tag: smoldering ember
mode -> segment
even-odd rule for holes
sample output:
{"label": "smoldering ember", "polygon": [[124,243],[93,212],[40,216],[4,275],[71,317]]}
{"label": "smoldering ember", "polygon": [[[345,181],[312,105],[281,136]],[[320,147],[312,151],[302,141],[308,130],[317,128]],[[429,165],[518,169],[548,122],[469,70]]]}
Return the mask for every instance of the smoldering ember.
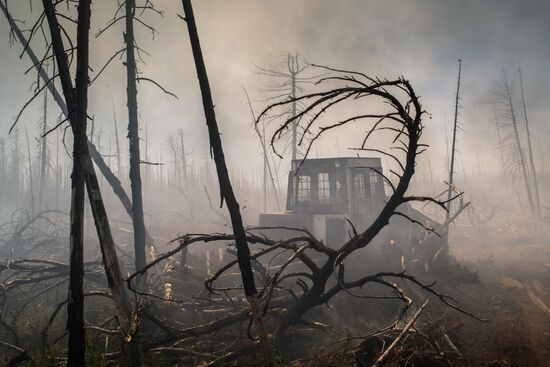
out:
{"label": "smoldering ember", "polygon": [[163,0],[0,0],[0,366],[191,366],[550,367],[550,171],[549,162],[550,114],[550,1],[484,0],[277,0]]}

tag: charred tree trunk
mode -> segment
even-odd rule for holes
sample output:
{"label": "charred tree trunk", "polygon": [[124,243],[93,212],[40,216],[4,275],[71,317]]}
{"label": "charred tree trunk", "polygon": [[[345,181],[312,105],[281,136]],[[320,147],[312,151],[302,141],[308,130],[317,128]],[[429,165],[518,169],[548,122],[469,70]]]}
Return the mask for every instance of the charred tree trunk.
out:
{"label": "charred tree trunk", "polygon": [[[460,58],[458,61],[459,67],[458,74],[457,87],[455,99],[455,106],[453,128],[452,146],[451,147],[449,166],[449,174],[447,202],[446,223],[448,223],[450,218],[451,210],[451,199],[453,195],[454,186],[454,167],[455,161],[456,145],[458,125],[458,118],[460,98],[461,70],[462,61]],[[444,239],[443,244],[444,248],[443,254],[448,256],[449,252],[449,225],[444,230]]]}
{"label": "charred tree trunk", "polygon": [[[291,108],[292,108],[291,112],[293,120],[292,129],[292,150],[291,152],[292,156],[292,160],[297,160],[297,122],[295,118],[296,116],[296,74],[298,68],[294,69],[294,63],[292,60],[293,58],[289,53],[288,58],[289,58],[288,63],[289,70],[291,77],[291,92],[292,104]],[[296,56],[295,58],[296,62],[296,67],[298,61]]]}
{"label": "charred tree trunk", "polygon": [[117,169],[117,173],[120,177],[124,176],[122,174],[122,164],[120,146],[118,130],[117,124],[116,113],[113,105],[113,114],[115,133],[116,154]]}
{"label": "charred tree trunk", "polygon": [[4,138],[0,138],[0,200],[4,200],[3,199],[6,194],[5,189],[7,186],[5,177],[6,178],[7,177],[6,173],[7,161],[7,155],[5,147],[5,140]]}
{"label": "charred tree trunk", "polygon": [[[69,342],[69,365],[84,366],[84,334],[82,308],[83,304],[82,290],[83,268],[82,236],[83,232],[84,186],[86,184],[102,253],[107,279],[112,295],[119,324],[125,341],[131,341],[131,358],[134,366],[143,365],[143,359],[138,340],[132,337],[135,327],[133,323],[119,265],[107,215],[89,152],[86,134],[88,74],[88,39],[90,20],[90,2],[80,0],[77,43],[78,44],[76,89],[73,89],[68,60],[63,43],[54,5],[50,0],[42,0],[49,26],[53,51],[57,61],[63,93],[65,97],[64,105],[68,115],[75,138],[75,143],[73,177],[73,189],[71,211],[71,272],[68,325],[75,336]],[[55,94],[63,101],[55,89]]]}
{"label": "charred tree trunk", "polygon": [[33,176],[32,161],[32,157],[29,140],[27,131],[25,128],[25,133],[27,148],[28,165],[29,179],[30,198],[31,212],[32,216],[34,216],[35,211],[34,190],[34,181]]}
{"label": "charred tree trunk", "polygon": [[[126,42],[127,91],[127,104],[129,117],[128,132],[130,159],[130,170],[129,175],[131,183],[132,197],[132,216],[134,237],[135,265],[136,271],[140,271],[146,264],[145,241],[145,229],[143,209],[142,190],[140,166],[140,148],[138,119],[136,77],[136,67],[134,43],[134,33],[133,26],[135,6],[134,0],[126,0],[125,8],[126,12],[126,32],[125,36]],[[140,282],[143,286],[145,279],[144,278]]]}
{"label": "charred tree trunk", "polygon": [[523,108],[527,139],[529,159],[529,161],[533,178],[534,191],[533,195],[535,214],[537,220],[541,221],[541,210],[539,193],[537,173],[536,172],[536,168],[534,164],[533,151],[532,147],[530,130],[526,107],[521,69],[520,67],[518,70],[520,81],[522,100],[522,104]]}
{"label": "charred tree trunk", "polygon": [[40,173],[40,179],[38,193],[38,202],[40,207],[43,208],[44,206],[44,191],[47,185],[47,160],[48,162],[47,153],[47,139],[46,135],[47,129],[47,117],[48,105],[47,90],[44,90],[43,109],[42,133],[41,150]]}
{"label": "charred tree trunk", "polygon": [[190,0],[182,0],[188,31],[201,91],[206,123],[208,128],[210,144],[217,172],[222,203],[225,199],[230,215],[237,249],[237,256],[243,284],[244,290],[248,300],[264,356],[264,366],[273,366],[273,360],[259,305],[258,296],[250,259],[250,253],[240,211],[239,204],[234,194],[226,164],[218,126],[216,119],[208,77],[202,53],[191,2]]}
{"label": "charred tree trunk", "polygon": [[506,177],[506,166],[504,156],[504,146],[502,138],[501,127],[499,122],[495,104],[493,103],[492,107],[493,107],[494,122],[496,130],[497,136],[499,155],[501,163],[502,169],[502,176],[504,180]]}
{"label": "charred tree trunk", "polygon": [[70,277],[67,326],[69,333],[68,366],[84,366],[85,340],[83,309],[84,304],[83,287],[84,268],[83,259],[84,204],[87,146],[86,127],[87,119],[88,79],[89,57],[89,34],[91,10],[90,0],[80,0],[78,7],[77,46],[77,63],[75,83],[75,88],[73,89],[69,73],[69,67],[63,45],[61,43],[59,24],[57,23],[55,5],[49,0],[43,0],[46,16],[50,27],[53,49],[56,54],[60,72],[64,75],[61,80],[66,99],[72,100],[69,116],[74,134],[73,157],[73,168],[71,178],[71,216],[70,239]]}
{"label": "charred tree trunk", "polygon": [[186,154],[183,136],[183,129],[181,129],[179,133],[180,137],[180,143],[181,157],[181,161],[183,180],[183,184],[187,186],[188,182],[187,163],[186,158]]}
{"label": "charred tree trunk", "polygon": [[270,180],[273,191],[275,198],[277,210],[280,210],[280,202],[278,189],[276,184],[269,160],[269,155],[267,151],[267,146],[265,134],[265,122],[262,123],[262,130],[261,132],[257,124],[255,123],[256,117],[248,94],[246,90],[244,90],[247,100],[253,121],[255,130],[259,138],[262,149],[264,161],[263,170],[263,184],[264,206],[264,212],[267,212],[268,203],[267,200],[267,176],[269,175]]}
{"label": "charred tree trunk", "polygon": [[535,214],[535,209],[531,190],[529,180],[524,154],[521,143],[519,132],[519,128],[517,122],[513,103],[512,90],[507,80],[504,80],[504,84],[505,94],[506,101],[510,110],[510,117],[512,122],[513,130],[514,137],[521,171],[524,181],[526,193],[532,213]]}

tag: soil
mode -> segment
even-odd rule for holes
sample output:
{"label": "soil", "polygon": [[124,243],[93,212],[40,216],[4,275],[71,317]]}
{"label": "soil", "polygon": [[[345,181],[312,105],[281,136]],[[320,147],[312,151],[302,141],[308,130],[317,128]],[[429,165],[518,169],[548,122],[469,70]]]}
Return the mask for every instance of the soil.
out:
{"label": "soil", "polygon": [[449,334],[466,356],[474,360],[506,366],[522,366],[545,367],[550,366],[550,238],[546,233],[524,235],[500,228],[487,229],[483,231],[470,228],[458,231],[453,240],[453,252],[460,261],[479,273],[481,284],[461,288],[463,294],[460,301],[475,312],[486,316],[489,320],[481,324],[471,319],[455,315],[456,327],[449,330]]}
{"label": "soil", "polygon": [[[485,366],[502,367],[550,367],[550,235],[536,231],[529,233],[521,233],[510,227],[488,228],[456,227],[451,238],[451,251],[459,262],[478,275],[479,284],[442,285],[443,293],[450,295],[458,301],[462,308],[485,321],[480,321],[446,308],[434,299],[425,313],[424,320],[432,324],[434,330],[445,333],[458,352],[444,357],[414,352],[413,348],[398,348],[383,366],[422,366],[479,367]],[[363,364],[357,360],[358,348],[346,350],[333,351],[324,355],[295,362],[292,366],[359,366]],[[444,340],[441,344],[446,350],[452,350]]]}

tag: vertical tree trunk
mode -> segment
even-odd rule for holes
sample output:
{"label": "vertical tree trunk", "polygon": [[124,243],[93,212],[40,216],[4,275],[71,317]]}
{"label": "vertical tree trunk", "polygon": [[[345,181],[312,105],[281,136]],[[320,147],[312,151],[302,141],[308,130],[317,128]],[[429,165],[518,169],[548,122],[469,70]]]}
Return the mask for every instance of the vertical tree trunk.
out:
{"label": "vertical tree trunk", "polygon": [[188,177],[187,168],[186,155],[184,142],[183,135],[183,129],[181,129],[180,132],[180,138],[181,158],[182,171],[183,179],[183,184],[186,185],[188,184]]}
{"label": "vertical tree trunk", "polygon": [[27,131],[25,128],[25,134],[27,147],[28,165],[29,179],[30,197],[31,213],[33,217],[35,213],[34,189],[33,171],[32,166],[32,157],[29,140]]}
{"label": "vertical tree trunk", "polygon": [[[454,168],[456,148],[456,143],[458,124],[458,115],[460,99],[459,95],[460,91],[461,75],[461,59],[458,60],[459,67],[458,74],[457,87],[455,99],[455,107],[453,127],[453,133],[451,150],[450,155],[449,169],[449,173],[447,203],[446,223],[448,223],[450,218],[451,210],[451,199],[453,194],[454,176]],[[444,239],[443,243],[444,249],[444,254],[447,255],[449,254],[449,225],[446,226],[444,233]]]}
{"label": "vertical tree trunk", "polygon": [[113,115],[114,123],[115,135],[116,153],[117,173],[119,177],[123,177],[122,166],[121,154],[119,138],[117,123],[116,114],[113,104]]}
{"label": "vertical tree trunk", "polygon": [[[87,118],[89,51],[89,36],[91,5],[89,0],[79,0],[78,9],[77,40],[77,59],[75,85],[73,93],[75,107],[70,113],[73,126],[74,143],[73,148],[73,167],[71,179],[71,197],[70,272],[70,282],[68,308],[68,328],[69,332],[68,367],[84,366],[85,339],[83,310],[84,304],[83,289],[84,267],[83,263],[84,259],[83,249],[85,174],[86,170],[85,163],[87,144],[86,132]],[[55,16],[55,10],[51,1],[44,1],[51,7],[50,16]]]}
{"label": "vertical tree trunk", "polygon": [[519,134],[519,130],[515,114],[513,103],[512,91],[509,85],[507,80],[504,80],[504,84],[506,96],[506,100],[508,104],[510,111],[510,117],[512,121],[512,125],[514,129],[514,136],[517,149],[517,153],[520,161],[521,172],[523,176],[525,187],[527,197],[529,202],[530,208],[532,213],[535,214],[535,209],[531,189],[530,187],[527,169],[524,155]]}
{"label": "vertical tree trunk", "polygon": [[529,161],[533,178],[534,192],[534,199],[535,214],[536,218],[540,221],[541,217],[541,210],[539,192],[537,175],[536,168],[534,164],[533,151],[532,147],[530,130],[526,107],[523,84],[521,68],[518,69],[520,81],[523,108],[526,130],[528,147]]}
{"label": "vertical tree trunk", "polygon": [[[296,73],[291,68],[291,88],[292,108],[291,112],[293,118],[296,116],[296,100],[295,102],[296,94]],[[297,122],[294,118],[292,122],[292,150],[291,152],[292,156],[292,160],[297,160]]]}
{"label": "vertical tree trunk", "polygon": [[[48,91],[44,89],[43,110],[42,133],[41,150],[40,173],[40,179],[38,193],[38,203],[41,208],[45,207],[44,198],[44,191],[47,185],[47,176],[46,178],[47,170],[47,138],[45,135],[47,131],[47,122],[48,100],[47,95]],[[47,74],[47,68],[46,71]]]}
{"label": "vertical tree trunk", "polygon": [[262,132],[260,132],[258,125],[255,123],[256,117],[248,94],[246,90],[244,90],[252,117],[252,121],[256,132],[258,136],[262,148],[264,161],[263,178],[264,209],[266,213],[268,204],[267,197],[267,175],[269,174],[271,184],[276,203],[277,210],[280,210],[280,202],[278,189],[276,184],[269,160],[269,155],[267,151],[267,146],[265,134],[265,122],[262,122]]}
{"label": "vertical tree trunk", "polygon": [[[59,193],[61,174],[61,168],[59,164],[59,144],[60,138],[59,133],[59,129],[57,129],[56,132],[56,165],[55,172],[56,176],[55,181],[55,204],[56,210],[59,210]],[[61,120],[60,116],[59,119],[58,124]]]}
{"label": "vertical tree trunk", "polygon": [[190,0],[182,0],[183,7],[200,87],[211,149],[216,166],[222,203],[225,199],[230,215],[237,249],[237,257],[245,293],[250,306],[264,356],[264,366],[273,366],[271,349],[265,329],[259,306],[258,296],[250,260],[250,254],[240,212],[240,208],[233,191],[226,164],[220,135],[216,119],[208,77],[204,62],[199,39],[191,2]]}
{"label": "vertical tree trunk", "polygon": [[[140,270],[146,265],[145,242],[145,230],[143,208],[140,166],[139,128],[138,124],[136,74],[136,66],[134,50],[134,36],[133,23],[135,7],[135,0],[126,0],[125,8],[126,12],[126,45],[127,89],[127,103],[129,120],[128,129],[130,160],[130,171],[129,175],[131,183],[132,197],[132,215],[134,238],[135,260],[136,271]],[[145,280],[143,277],[139,284],[144,285]]]}
{"label": "vertical tree trunk", "polygon": [[501,131],[500,123],[499,123],[495,105],[493,102],[493,106],[494,122],[497,134],[497,137],[499,153],[502,169],[502,176],[504,180],[506,176],[506,168],[504,154],[504,150]]}
{"label": "vertical tree trunk", "polygon": [[7,186],[6,180],[7,174],[6,176],[7,156],[5,146],[5,140],[4,138],[0,138],[0,201],[1,199],[4,203],[3,199],[6,194],[5,189],[8,185]]}

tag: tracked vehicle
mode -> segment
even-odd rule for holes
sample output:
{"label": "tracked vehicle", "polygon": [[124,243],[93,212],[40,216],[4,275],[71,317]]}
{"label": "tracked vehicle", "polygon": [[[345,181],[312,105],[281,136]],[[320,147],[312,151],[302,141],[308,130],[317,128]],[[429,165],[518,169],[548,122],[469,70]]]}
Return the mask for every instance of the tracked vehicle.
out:
{"label": "tracked vehicle", "polygon": [[[380,158],[345,157],[346,158],[331,158],[294,160],[288,178],[286,209],[283,213],[261,213],[259,219],[259,227],[281,227],[304,228],[327,245],[334,248],[338,248],[349,239],[353,232],[352,226],[360,233],[366,229],[378,215],[384,206],[386,198],[384,184],[382,163]],[[423,227],[400,216],[394,215],[386,227],[368,247],[392,254],[391,259],[400,262],[404,267],[406,262],[423,262],[422,267],[428,267],[442,244],[442,239],[436,236],[430,236],[429,244],[424,242],[428,235]],[[399,210],[416,221],[423,223],[428,227],[437,228],[437,223],[419,211],[404,203]],[[269,236],[281,239],[296,236],[296,232],[285,229],[269,229]]]}

